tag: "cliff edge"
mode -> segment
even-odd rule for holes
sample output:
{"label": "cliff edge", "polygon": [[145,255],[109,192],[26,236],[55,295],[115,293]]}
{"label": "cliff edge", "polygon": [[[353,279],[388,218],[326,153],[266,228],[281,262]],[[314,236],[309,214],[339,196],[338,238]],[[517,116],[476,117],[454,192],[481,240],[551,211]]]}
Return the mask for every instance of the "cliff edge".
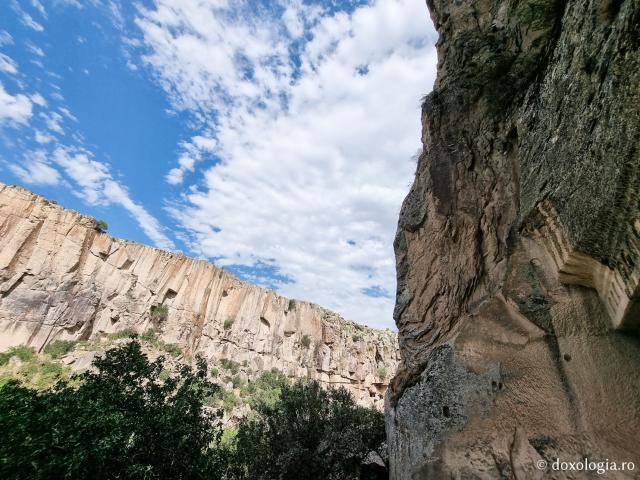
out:
{"label": "cliff edge", "polygon": [[33,346],[38,352],[55,340],[87,340],[119,331],[132,330],[141,333],[153,329],[159,332],[161,340],[179,345],[186,361],[201,353],[212,364],[225,359],[235,361],[249,377],[276,368],[291,377],[306,377],[319,380],[323,385],[345,386],[359,403],[381,408],[388,381],[387,376],[395,371],[397,363],[397,338],[393,332],[377,330],[346,321],[338,315],[314,304],[285,298],[272,291],[243,282],[208,262],[115,238],[98,231],[96,220],[67,209],[19,187],[0,184],[0,351],[19,344]]}
{"label": "cliff edge", "polygon": [[[395,319],[398,326],[402,363],[387,395],[386,415],[392,479],[493,479],[592,478],[593,472],[553,470],[553,461],[575,462],[584,460],[617,462],[618,471],[607,471],[607,478],[638,478],[640,455],[635,447],[640,443],[640,191],[640,2],[636,0],[427,0],[438,33],[438,80],[422,107],[422,149],[413,186],[402,207],[395,244],[398,280]],[[621,462],[635,462],[635,471],[619,471]]]}

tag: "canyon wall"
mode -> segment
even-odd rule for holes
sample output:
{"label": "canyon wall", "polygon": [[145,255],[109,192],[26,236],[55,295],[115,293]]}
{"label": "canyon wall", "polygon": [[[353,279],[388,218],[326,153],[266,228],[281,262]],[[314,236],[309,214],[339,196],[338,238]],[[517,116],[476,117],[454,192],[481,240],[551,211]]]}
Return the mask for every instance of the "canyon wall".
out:
{"label": "canyon wall", "polygon": [[208,262],[114,238],[97,230],[96,220],[71,211],[19,187],[0,184],[0,350],[19,344],[32,345],[38,352],[55,339],[84,340],[126,329],[141,333],[151,328],[159,330],[163,341],[178,343],[182,348],[184,361],[200,353],[212,363],[230,358],[256,374],[274,367],[293,377],[306,377],[316,379],[326,385],[344,386],[352,392],[359,403],[381,407],[388,380],[397,365],[397,339],[393,332],[376,330],[346,321],[336,314],[311,303],[284,298],[269,290],[245,283]]}
{"label": "canyon wall", "polygon": [[[617,462],[618,471],[608,471],[606,478],[639,478],[640,461],[640,343],[637,335],[640,324],[640,0],[427,0],[438,35],[438,78],[422,109],[422,150],[412,188],[402,207],[395,244],[398,281],[395,316],[399,331],[402,363],[387,393],[386,416],[392,479],[485,479],[596,478],[596,473],[552,470],[555,459],[567,462],[584,460]],[[620,471],[621,462],[635,462],[635,471]]]}

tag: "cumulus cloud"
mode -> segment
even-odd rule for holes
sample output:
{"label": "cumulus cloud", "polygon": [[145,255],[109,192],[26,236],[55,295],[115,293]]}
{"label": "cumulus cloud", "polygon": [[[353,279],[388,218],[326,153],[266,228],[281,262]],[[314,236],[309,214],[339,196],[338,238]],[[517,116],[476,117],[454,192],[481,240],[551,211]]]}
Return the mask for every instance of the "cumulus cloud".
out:
{"label": "cumulus cloud", "polygon": [[37,143],[42,144],[51,143],[54,139],[55,141],[54,137],[46,133],[39,130],[36,130],[34,134],[34,139]]}
{"label": "cumulus cloud", "polygon": [[208,156],[214,153],[217,145],[217,140],[208,136],[196,135],[189,141],[185,141],[180,143],[181,153],[178,159],[178,166],[170,170],[166,176],[166,180],[169,184],[174,185],[181,184],[184,180],[185,173],[194,172],[196,163]]}
{"label": "cumulus cloud", "polygon": [[49,131],[56,133],[60,135],[64,135],[64,130],[62,126],[63,119],[62,115],[56,112],[42,112],[40,115],[43,119]]}
{"label": "cumulus cloud", "polygon": [[23,94],[19,94],[12,95],[7,92],[1,82],[0,84],[0,126],[14,126],[27,124],[32,115],[32,104],[29,98]]}
{"label": "cumulus cloud", "polygon": [[293,2],[265,10],[248,2],[222,2],[215,0],[156,0],[154,8],[141,10],[137,21],[146,48],[143,58],[177,110],[188,110],[212,139],[212,162],[186,164],[183,153],[166,178],[170,183],[181,184],[190,168],[199,168],[197,179],[182,192],[181,201],[170,211],[187,233],[191,249],[226,266],[266,266],[285,280],[262,279],[263,283],[275,285],[284,294],[317,302],[350,318],[378,326],[390,326],[395,280],[392,244],[399,208],[415,168],[410,159],[419,146],[419,98],[431,89],[435,75],[435,36],[423,4],[410,0],[378,0],[349,12],[330,13],[317,6]]}

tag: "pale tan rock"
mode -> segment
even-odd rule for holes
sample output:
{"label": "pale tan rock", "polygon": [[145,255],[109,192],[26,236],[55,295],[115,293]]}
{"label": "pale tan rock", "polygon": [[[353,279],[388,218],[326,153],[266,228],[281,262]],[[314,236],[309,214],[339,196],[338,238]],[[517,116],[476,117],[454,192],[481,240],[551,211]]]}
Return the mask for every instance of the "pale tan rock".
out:
{"label": "pale tan rock", "polygon": [[[381,407],[387,380],[377,377],[381,366],[392,372],[397,364],[397,342],[395,333],[358,326],[319,306],[303,301],[291,301],[271,291],[243,282],[208,262],[111,237],[96,230],[94,220],[59,206],[22,188],[0,184],[0,350],[19,344],[31,345],[39,351],[55,339],[86,339],[128,328],[141,333],[152,327],[160,329],[162,341],[181,345],[187,361],[200,352],[212,363],[224,358],[246,364],[255,374],[275,367],[291,376],[317,379],[327,385],[341,385],[349,389],[360,403]],[[152,318],[151,309],[161,304],[168,307],[167,319]],[[372,348],[364,349],[352,340],[357,333]],[[303,344],[305,336],[309,337],[309,347]]]}

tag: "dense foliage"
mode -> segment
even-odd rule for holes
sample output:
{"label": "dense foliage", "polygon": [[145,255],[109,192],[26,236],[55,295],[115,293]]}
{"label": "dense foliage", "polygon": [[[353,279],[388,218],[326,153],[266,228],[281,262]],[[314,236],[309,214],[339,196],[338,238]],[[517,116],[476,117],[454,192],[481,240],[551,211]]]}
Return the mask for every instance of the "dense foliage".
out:
{"label": "dense foliage", "polygon": [[195,371],[186,366],[182,367],[179,377],[160,380],[164,359],[149,362],[137,342],[130,342],[119,348],[112,349],[94,363],[97,371],[84,373],[71,385],[63,381],[50,390],[42,392],[26,388],[14,381],[6,382],[0,390],[0,479],[21,479],[90,478],[95,479],[216,478],[217,456],[211,447],[221,435],[221,429],[216,424],[216,414],[203,410],[203,399],[219,388],[206,380],[206,364],[199,362]]}
{"label": "dense foliage", "polygon": [[361,463],[369,452],[379,449],[384,439],[384,422],[382,414],[374,410],[357,406],[346,389],[323,390],[317,382],[298,382],[291,385],[283,385],[279,399],[272,405],[262,403],[256,406],[255,415],[246,419],[240,424],[235,441],[236,477],[241,478],[263,480],[279,479],[284,480],[311,479],[358,479]]}
{"label": "dense foliage", "polygon": [[[94,362],[94,370],[59,382],[51,389],[32,389],[12,379],[0,385],[0,479],[45,479],[56,478],[79,479],[196,479],[253,480],[358,479],[362,461],[368,453],[379,448],[384,438],[383,417],[378,411],[356,406],[346,389],[324,391],[317,382],[297,382],[292,384],[278,371],[266,372],[240,390],[251,400],[252,414],[239,423],[237,430],[228,429],[223,433],[218,410],[206,406],[223,391],[207,379],[207,363],[198,358],[195,369],[182,365],[176,375],[168,375],[163,357],[151,362],[142,351],[138,341],[131,341],[109,351]],[[12,354],[31,358],[34,352],[17,351]],[[57,345],[51,355],[67,349],[67,345]]]}

